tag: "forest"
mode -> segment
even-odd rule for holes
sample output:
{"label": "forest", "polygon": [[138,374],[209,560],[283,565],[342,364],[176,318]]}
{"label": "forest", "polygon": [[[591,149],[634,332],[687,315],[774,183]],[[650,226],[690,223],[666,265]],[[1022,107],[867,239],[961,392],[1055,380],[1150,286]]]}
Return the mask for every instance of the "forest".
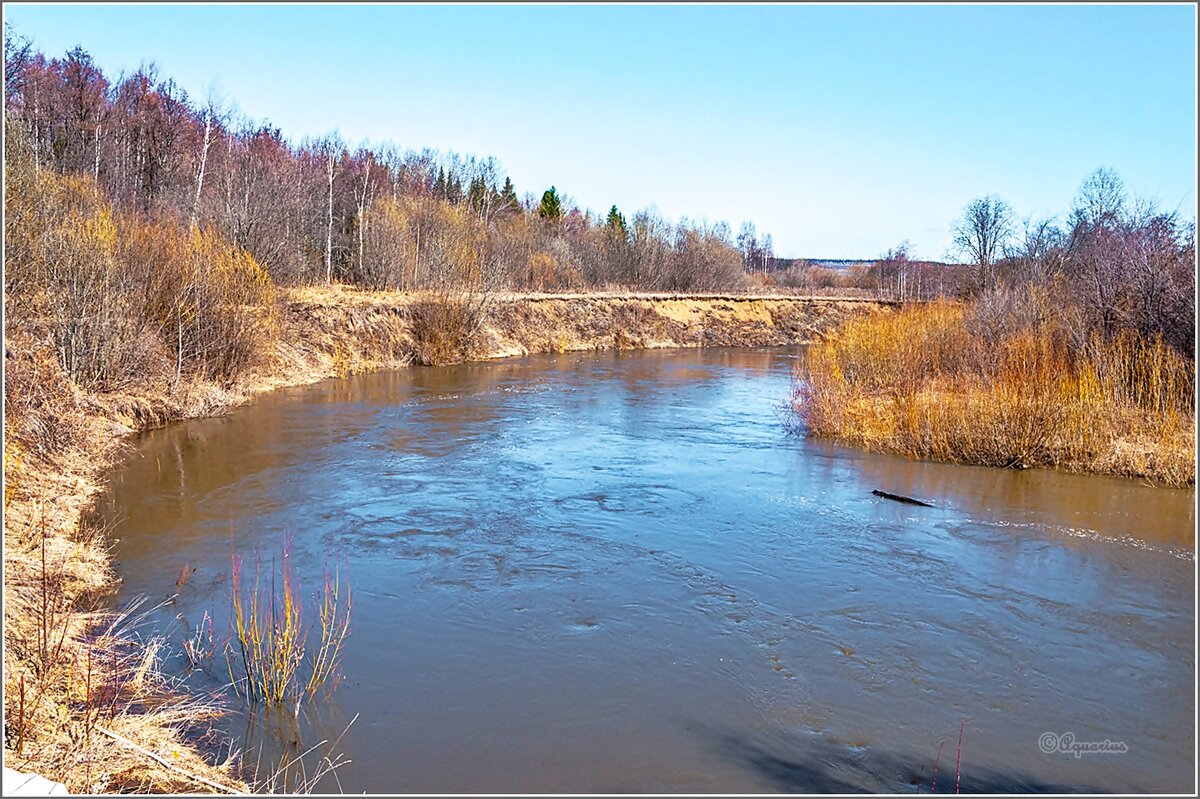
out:
{"label": "forest", "polygon": [[391,144],[352,147],[334,134],[293,144],[280,129],[237,115],[224,100],[195,101],[152,65],[114,79],[104,74],[82,47],[50,60],[10,31],[6,35],[6,114],[32,168],[90,179],[117,213],[145,223],[193,224],[248,252],[278,286],[338,282],[371,289],[422,289],[449,283],[546,290],[608,285],[685,291],[737,285],[747,262],[769,258],[769,235],[760,245],[750,226],[736,242],[727,224],[669,222],[649,209],[627,217],[614,206],[602,217],[579,209],[554,186],[522,198],[495,159],[402,149]]}

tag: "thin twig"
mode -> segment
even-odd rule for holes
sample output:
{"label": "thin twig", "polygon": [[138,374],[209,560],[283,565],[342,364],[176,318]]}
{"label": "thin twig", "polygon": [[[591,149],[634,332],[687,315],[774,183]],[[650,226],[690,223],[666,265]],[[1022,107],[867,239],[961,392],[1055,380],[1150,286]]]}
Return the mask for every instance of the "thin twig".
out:
{"label": "thin twig", "polygon": [[940,761],[944,744],[944,740],[939,743],[932,776],[932,780],[930,790],[931,794],[936,793],[936,786],[940,765]]}
{"label": "thin twig", "polygon": [[960,777],[961,773],[960,769],[961,761],[962,744],[963,734],[967,720],[965,718],[961,721],[956,760],[956,769],[955,790],[956,794],[960,793]]}
{"label": "thin twig", "polygon": [[167,761],[160,756],[140,746],[132,741],[105,728],[96,725],[95,730],[121,744],[150,758],[168,770],[211,788],[229,794],[239,794],[243,791],[236,790],[191,773]]}

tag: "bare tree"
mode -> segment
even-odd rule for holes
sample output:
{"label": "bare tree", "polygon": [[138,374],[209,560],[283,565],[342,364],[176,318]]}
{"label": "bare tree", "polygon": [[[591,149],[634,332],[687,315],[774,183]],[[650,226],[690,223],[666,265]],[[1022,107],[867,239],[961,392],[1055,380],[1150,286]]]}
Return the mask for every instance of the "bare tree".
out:
{"label": "bare tree", "polygon": [[1102,167],[1093,172],[1082,184],[1073,204],[1072,217],[1072,227],[1081,232],[1114,226],[1118,223],[1125,208],[1125,193],[1123,181],[1115,171],[1108,167]]}
{"label": "bare tree", "polygon": [[1128,232],[1124,186],[1119,176],[1112,169],[1101,167],[1085,180],[1076,196],[1071,214],[1072,224],[1066,264],[1077,299],[1087,311],[1089,327],[1097,328],[1106,335],[1121,325],[1123,288],[1127,283],[1128,263],[1121,253],[1123,239]]}
{"label": "bare tree", "polygon": [[337,165],[343,153],[344,148],[336,137],[328,137],[319,143],[319,147],[325,166],[327,197],[325,221],[325,232],[324,263],[327,283],[333,283],[333,245],[334,223],[335,195],[334,189]]}
{"label": "bare tree", "polygon": [[1027,218],[1022,221],[1022,230],[1006,253],[1021,273],[1015,277],[1037,285],[1044,285],[1048,283],[1062,271],[1064,263],[1064,235],[1052,219],[1039,219]]}
{"label": "bare tree", "polygon": [[996,284],[996,264],[1013,233],[1013,212],[1008,203],[993,194],[973,200],[964,210],[963,214],[953,227],[955,248],[962,255],[967,257],[978,269],[979,290],[985,290]]}
{"label": "bare tree", "polygon": [[196,182],[196,187],[191,216],[193,224],[198,220],[200,206],[209,152],[213,138],[214,123],[220,124],[224,119],[226,115],[215,92],[210,91],[207,102],[202,112],[203,124],[203,132],[198,163]]}
{"label": "bare tree", "polygon": [[9,23],[5,23],[4,31],[5,77],[5,91],[6,107],[24,89],[26,72],[29,65],[33,59],[33,51],[32,42],[26,37],[17,35]]}
{"label": "bare tree", "polygon": [[895,299],[903,301],[912,293],[911,279],[915,270],[915,266],[910,255],[911,245],[907,240],[888,250],[874,266],[880,297],[888,294]]}

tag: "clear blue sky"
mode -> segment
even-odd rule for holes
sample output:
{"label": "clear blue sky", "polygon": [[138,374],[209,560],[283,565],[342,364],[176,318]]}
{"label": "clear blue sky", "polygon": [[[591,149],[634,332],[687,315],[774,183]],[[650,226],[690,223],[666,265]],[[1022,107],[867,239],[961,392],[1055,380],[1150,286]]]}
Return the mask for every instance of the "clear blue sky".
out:
{"label": "clear blue sky", "polygon": [[666,216],[754,222],[773,235],[781,256],[872,257],[907,238],[922,257],[940,258],[950,246],[949,224],[972,197],[993,192],[1005,197],[1022,216],[1065,213],[1080,182],[1099,165],[1115,167],[1132,191],[1194,218],[1196,162],[1195,9],[1189,6],[718,6],[61,6],[5,5],[5,18],[49,56],[81,43],[110,76],[151,60],[198,99],[214,87],[252,118],[267,119],[295,140],[336,130],[353,144],[365,140],[496,156],[522,193],[556,185],[583,206],[600,211],[615,203],[627,212],[654,203]]}

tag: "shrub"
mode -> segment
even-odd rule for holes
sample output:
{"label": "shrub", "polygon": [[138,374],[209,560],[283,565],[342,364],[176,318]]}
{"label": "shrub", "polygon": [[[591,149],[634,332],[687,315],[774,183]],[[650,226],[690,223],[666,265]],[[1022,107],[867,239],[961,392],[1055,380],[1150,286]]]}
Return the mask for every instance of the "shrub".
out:
{"label": "shrub", "polygon": [[919,457],[1009,467],[1044,466],[1149,477],[1173,484],[1193,484],[1194,370],[1191,362],[1158,338],[1146,338],[1129,329],[1107,339],[1097,333],[1078,345],[1053,318],[1026,318],[1023,322],[993,327],[990,337],[977,333],[979,308],[936,303],[852,320],[828,339],[811,345],[795,383],[793,409],[811,434],[838,437],[865,447]]}
{"label": "shrub", "polygon": [[150,222],[132,217],[121,220],[121,257],[146,290],[145,318],[171,354],[177,379],[186,374],[229,382],[252,364],[275,321],[275,290],[268,274],[245,250],[220,238],[215,232],[192,225],[189,229],[170,221]]}
{"label": "shrub", "polygon": [[45,332],[69,378],[83,386],[111,386],[124,381],[130,373],[140,329],[139,296],[116,258],[117,229],[112,213],[90,176],[60,176],[45,170],[24,172],[22,166],[16,166],[7,194],[6,239],[6,316]]}
{"label": "shrub", "polygon": [[391,197],[382,197],[363,212],[356,221],[361,236],[362,246],[356,265],[356,282],[365,288],[379,290],[412,288],[416,276],[418,239],[412,231],[412,215],[404,203]]}
{"label": "shrub", "polygon": [[[241,676],[235,676],[234,658],[227,657],[231,682],[236,690],[251,701],[274,705],[312,697],[321,687],[332,684],[337,676],[343,650],[349,631],[352,602],[349,589],[343,586],[339,572],[327,573],[317,603],[318,622],[315,626],[305,623],[304,599],[292,569],[290,543],[284,542],[277,561],[272,559],[269,574],[263,575],[263,561],[257,562],[252,585],[245,584],[241,558],[233,557],[232,585],[233,630]],[[309,639],[310,630],[316,634],[315,642]]]}
{"label": "shrub", "polygon": [[460,362],[471,357],[478,348],[483,325],[486,320],[489,302],[488,295],[465,292],[440,291],[410,305],[411,330],[414,342],[414,359],[417,363],[430,366]]}
{"label": "shrub", "polygon": [[173,221],[148,221],[135,215],[114,215],[90,175],[60,175],[34,167],[11,152],[11,179],[6,187],[6,317],[50,342],[68,378],[84,388],[113,389],[153,369],[148,362],[170,351],[177,380],[185,374],[220,380],[231,380],[251,363],[273,318],[274,288],[268,275],[245,250],[198,226],[184,227]]}

